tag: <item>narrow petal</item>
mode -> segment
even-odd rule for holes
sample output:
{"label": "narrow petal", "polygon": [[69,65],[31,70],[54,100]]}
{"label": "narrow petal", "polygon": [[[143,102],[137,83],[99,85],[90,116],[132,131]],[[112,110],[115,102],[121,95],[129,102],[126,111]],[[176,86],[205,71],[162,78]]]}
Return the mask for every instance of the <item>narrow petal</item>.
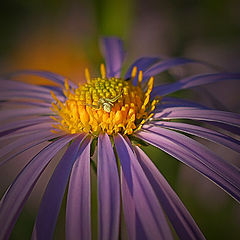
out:
{"label": "narrow petal", "polygon": [[[205,109],[209,109],[209,108],[201,104],[188,100],[180,98],[168,97],[163,97],[160,102],[159,104],[159,108],[176,107],[193,107]],[[158,108],[158,105],[157,106]]]}
{"label": "narrow petal", "polygon": [[[34,133],[35,132],[40,132],[38,131],[49,129],[49,133],[52,129],[53,130],[52,124],[53,120],[52,121],[40,123],[33,125],[28,126],[23,128],[19,128],[19,129],[15,131],[10,134],[3,136],[0,139],[1,141],[4,140],[8,139],[25,135],[29,135]],[[63,133],[62,135],[64,135]]]}
{"label": "narrow petal", "polygon": [[17,91],[21,90],[28,91],[32,91],[40,93],[48,93],[49,95],[49,89],[46,88],[46,87],[35,85],[30,84],[18,81],[8,80],[4,79],[0,79],[1,88],[0,91],[7,91],[5,90]]}
{"label": "narrow petal", "polygon": [[122,65],[124,59],[123,42],[118,38],[113,37],[110,37],[106,38],[102,38],[101,41],[101,47],[102,53],[105,59],[106,63],[107,76],[108,78],[113,77],[120,77]]}
{"label": "narrow petal", "polygon": [[160,62],[153,65],[153,66],[143,73],[143,81],[147,80],[149,77],[154,76],[161,73],[162,72],[170,68],[186,64],[193,63],[199,63],[204,65],[208,65],[208,66],[210,65],[203,62],[195,60],[184,58],[173,58],[171,59],[164,60]]}
{"label": "narrow petal", "polygon": [[207,74],[197,75],[185,78],[171,84],[167,84],[155,87],[152,92],[151,95],[152,98],[159,95],[159,96],[163,96],[174,92],[179,90],[184,89],[190,88],[206,84],[208,84],[220,81],[227,80],[239,80],[240,78],[240,74],[236,73],[215,73],[213,74]]}
{"label": "narrow petal", "polygon": [[163,120],[172,119],[187,119],[198,120],[218,122],[223,123],[228,125],[232,125],[238,127],[240,127],[240,114],[235,113],[216,110],[201,109],[192,107],[169,107],[171,108],[166,108],[161,110],[160,108],[157,109],[158,113],[154,114],[154,118],[157,119],[165,119]]}
{"label": "narrow petal", "polygon": [[60,209],[62,200],[66,187],[72,167],[79,153],[78,154],[79,147],[84,137],[84,133],[76,138],[72,144],[70,145],[54,171],[48,184],[42,199],[36,220],[32,236],[32,239],[43,240],[48,240],[52,239],[57,219]]}
{"label": "narrow petal", "polygon": [[91,201],[90,180],[90,140],[84,142],[84,146],[81,147],[82,151],[75,162],[73,166],[70,179],[67,199],[66,218],[66,240],[76,240],[80,239],[89,240],[91,239],[91,204],[90,206]]}
{"label": "narrow petal", "polygon": [[136,136],[142,139],[166,152],[184,163],[202,174],[210,179],[224,190],[230,195],[238,201],[240,201],[240,179],[239,177],[240,171],[235,167],[229,163],[226,162],[202,145],[194,140],[190,138],[176,132],[166,129],[158,127],[149,127],[147,131],[143,131],[136,134]]}
{"label": "narrow petal", "polygon": [[[129,186],[132,183],[129,183],[129,179],[126,178],[126,173],[123,172],[123,168],[121,167],[120,171],[121,181],[121,189],[122,201],[124,216],[126,227],[128,233],[129,239],[134,240],[136,239],[137,240],[137,231],[136,233],[137,227],[137,218],[135,202],[133,198],[133,193],[130,191]],[[143,228],[141,228],[141,232],[144,232]],[[140,223],[141,225],[139,226],[138,224],[138,227],[142,227],[142,224]],[[130,169],[126,169],[126,171],[130,171]]]}
{"label": "narrow petal", "polygon": [[15,132],[16,131],[20,129],[22,129],[26,127],[35,125],[41,123],[45,122],[49,122],[54,121],[50,119],[49,116],[39,116],[38,118],[34,119],[29,119],[19,120],[9,123],[5,124],[0,126],[0,137],[2,137]]}
{"label": "narrow petal", "polygon": [[[45,78],[57,83],[64,85],[65,79],[67,79],[67,78],[58,74],[51,72],[47,71],[33,70],[20,70],[22,71],[17,71],[8,75],[10,77],[15,77],[19,75],[34,75],[36,76]],[[73,83],[70,81],[68,81],[70,87],[77,88],[77,86]]]}
{"label": "narrow petal", "polygon": [[[145,71],[151,66],[155,63],[161,60],[157,57],[143,57],[138,59],[128,68],[128,69],[126,73],[124,78],[126,79],[126,80],[131,78],[131,74],[134,67],[136,66],[137,68],[137,76],[139,75],[138,74],[140,70],[144,72]],[[137,79],[138,78],[136,77],[133,82],[134,85],[138,84],[137,83]]]}
{"label": "narrow petal", "polygon": [[[189,133],[193,135],[201,137],[206,139],[223,145],[227,147],[240,153],[240,141],[223,134],[216,131],[212,130],[202,127],[189,124],[176,122],[168,122],[158,121],[152,123],[160,127],[163,127],[175,130],[184,132]],[[145,126],[147,129],[147,125],[145,125]]]}
{"label": "narrow petal", "polygon": [[137,155],[138,160],[141,165],[157,196],[163,208],[174,228],[180,239],[187,240],[201,239],[205,239],[203,235],[192,217],[176,194],[162,175],[145,153],[138,147],[135,147],[134,149]]}
{"label": "narrow petal", "polygon": [[[52,99],[50,92],[49,94],[37,93],[38,92],[23,91],[17,90],[19,91],[3,92],[2,92],[0,96],[0,100],[4,100],[21,99],[37,99],[48,102],[53,102],[53,97]],[[61,100],[65,99],[63,97],[59,97],[59,100],[63,101]]]}
{"label": "narrow petal", "polygon": [[[15,149],[21,146],[22,146],[23,150],[26,144],[41,140],[42,139],[49,139],[47,138],[51,135],[53,135],[53,133],[51,133],[49,129],[42,129],[38,132],[35,132],[29,135],[24,136],[17,139],[6,145],[2,146],[1,145],[0,152],[0,158],[5,155],[12,151],[15,151]],[[1,166],[1,162],[0,164]]]}
{"label": "narrow petal", "polygon": [[[172,239],[172,235],[163,212],[155,194],[148,180],[135,156],[133,151],[130,146],[126,141],[121,135],[117,135],[114,139],[115,144],[117,153],[121,163],[123,173],[126,177],[126,171],[130,171],[132,176],[132,181],[133,182],[129,183],[127,178],[127,184],[135,204],[136,211],[143,226],[147,237],[147,239]],[[129,166],[128,170],[126,166]],[[132,191],[130,190],[132,185]],[[129,210],[134,210],[133,208]]]}
{"label": "narrow petal", "polygon": [[23,106],[21,105],[29,106],[44,107],[49,108],[51,107],[51,103],[49,102],[50,103],[44,102],[35,102],[28,100],[30,101],[22,100],[20,102],[19,98],[18,100],[14,100],[10,99],[12,100],[5,101],[2,103],[0,103],[0,106],[9,107],[7,106],[13,107],[20,106],[18,105]]}
{"label": "narrow petal", "polygon": [[99,229],[99,240],[111,240],[118,239],[119,229],[120,203],[120,189],[118,171],[112,145],[110,140],[107,134],[103,135],[100,135],[98,139],[98,192],[98,213],[99,219],[98,223]]}
{"label": "narrow petal", "polygon": [[12,184],[8,189],[1,200],[0,205],[0,224],[1,228],[0,235],[0,239],[8,239],[12,229],[26,201],[38,179],[43,171],[54,156],[61,148],[76,136],[72,135],[70,136],[66,136],[50,144],[37,154],[25,167],[16,178]]}
{"label": "narrow petal", "polygon": [[34,115],[46,115],[53,114],[52,110],[50,108],[40,107],[33,107],[35,108],[16,109],[4,110],[4,115],[3,113],[0,117],[0,120],[3,121],[10,118],[14,118],[12,119],[19,117]]}

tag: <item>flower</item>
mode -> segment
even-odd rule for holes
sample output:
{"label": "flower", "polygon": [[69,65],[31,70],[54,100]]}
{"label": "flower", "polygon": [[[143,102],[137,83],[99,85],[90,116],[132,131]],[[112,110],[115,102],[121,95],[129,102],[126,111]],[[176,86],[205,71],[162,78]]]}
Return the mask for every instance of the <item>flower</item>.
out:
{"label": "flower", "polygon": [[[148,57],[144,57],[135,61],[126,73],[124,78],[120,77],[124,54],[121,40],[114,38],[104,38],[101,43],[106,62],[106,68],[101,64],[101,78],[91,78],[88,70],[85,71],[87,83],[77,86],[62,76],[46,71],[21,71],[13,73],[6,79],[1,79],[1,93],[0,98],[4,106],[23,106],[24,108],[7,109],[1,112],[0,140],[15,139],[0,149],[0,156],[4,157],[0,164],[4,164],[17,155],[43,142],[48,142],[46,146],[28,162],[7,190],[0,203],[0,239],[7,239],[29,195],[42,173],[59,150],[68,145],[67,149],[54,171],[44,193],[36,219],[32,235],[33,239],[52,239],[64,192],[69,180],[66,211],[66,239],[91,239],[90,172],[91,162],[97,169],[98,195],[98,230],[99,239],[119,239],[120,212],[122,208],[129,239],[173,239],[167,218],[172,225],[180,239],[204,239],[204,236],[183,204],[156,167],[139,146],[146,143],[153,145],[166,152],[213,181],[235,199],[240,201],[240,186],[239,169],[222,159],[197,141],[179,132],[201,137],[240,152],[240,145],[237,138],[201,126],[172,120],[185,119],[210,123],[232,133],[239,134],[240,122],[240,114],[211,109],[191,101],[165,96],[176,91],[229,79],[240,79],[240,74],[230,73],[215,73],[190,76],[173,83],[153,87],[153,76],[158,74],[174,66],[190,63],[202,63],[184,58],[163,59]],[[15,81],[10,79],[22,75],[36,75],[52,81],[58,86],[39,86]],[[93,159],[97,154],[97,164]],[[13,121],[8,123],[9,118]]]}

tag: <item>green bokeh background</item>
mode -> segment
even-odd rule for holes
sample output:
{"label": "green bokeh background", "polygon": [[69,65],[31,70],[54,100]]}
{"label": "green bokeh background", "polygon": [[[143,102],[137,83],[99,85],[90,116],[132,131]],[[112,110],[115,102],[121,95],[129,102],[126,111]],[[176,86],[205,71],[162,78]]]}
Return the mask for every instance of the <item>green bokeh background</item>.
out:
{"label": "green bokeh background", "polygon": [[[121,37],[124,41],[128,53],[126,62],[129,63],[138,57],[149,54],[155,56],[159,55],[172,56],[188,56],[209,61],[216,60],[214,64],[223,66],[230,70],[239,71],[240,65],[238,56],[240,52],[239,44],[240,40],[239,1],[229,0],[185,0],[181,1],[173,0],[168,1],[106,0],[101,1],[95,0],[86,1],[40,0],[27,1],[23,0],[11,0],[1,3],[0,14],[0,71],[4,73],[14,61],[14,57],[19,48],[19,43],[24,39],[28,42],[28,36],[45,28],[58,32],[58,38],[67,35],[72,35],[75,40],[72,47],[76,53],[83,54],[87,64],[93,72],[97,73],[99,64],[102,60],[98,47],[99,37],[113,35]],[[185,184],[183,175],[189,172],[179,162],[153,147],[144,147],[145,150],[180,197],[198,223],[207,239],[239,239],[240,233],[239,227],[240,217],[240,209],[238,204],[224,193],[216,196],[210,194],[204,195],[204,191],[200,198],[196,193],[198,185]],[[11,236],[11,240],[22,239],[30,239],[32,229],[38,206],[32,208],[33,204],[27,204],[17,223]],[[93,173],[92,180],[93,190],[92,201],[93,205],[92,214],[93,218],[94,240],[97,235],[97,217],[96,178]],[[64,224],[66,197],[65,197],[55,232],[55,239],[64,239]],[[239,103],[233,99],[227,107],[231,110],[238,111]],[[6,190],[7,182],[1,176],[1,195]],[[196,178],[201,182],[203,178],[196,173],[186,177],[191,183],[191,177]],[[215,191],[213,184],[202,181],[208,185]],[[183,92],[180,97],[192,96]],[[206,49],[206,53],[202,56],[202,49]],[[84,69],[84,62],[78,67]],[[30,42],[28,51],[32,51]],[[221,99],[223,104],[226,105],[225,100]],[[46,39],[50,36],[46,35]]]}

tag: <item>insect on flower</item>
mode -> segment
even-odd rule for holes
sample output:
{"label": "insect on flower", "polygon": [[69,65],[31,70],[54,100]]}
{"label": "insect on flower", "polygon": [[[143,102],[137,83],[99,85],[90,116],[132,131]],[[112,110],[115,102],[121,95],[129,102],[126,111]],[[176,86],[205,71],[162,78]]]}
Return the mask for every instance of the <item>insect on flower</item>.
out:
{"label": "insect on flower", "polygon": [[[239,134],[240,122],[240,114],[216,110],[191,101],[172,97],[167,95],[177,91],[229,79],[240,80],[240,73],[209,73],[190,76],[168,84],[154,86],[154,76],[172,67],[190,63],[204,64],[198,61],[184,58],[163,59],[150,57],[139,58],[131,65],[123,77],[121,77],[121,70],[124,57],[122,40],[115,38],[103,38],[101,42],[106,63],[106,72],[104,65],[101,65],[101,77],[91,78],[88,70],[85,71],[86,83],[77,85],[62,76],[51,72],[30,70],[11,73],[7,79],[1,79],[0,98],[4,106],[21,105],[26,108],[7,109],[1,112],[0,140],[9,140],[9,144],[0,148],[0,167],[24,152],[42,143],[47,143],[24,167],[2,197],[0,204],[0,240],[8,239],[25,203],[41,175],[56,154],[66,145],[66,150],[53,172],[43,195],[32,233],[32,239],[49,240],[53,238],[54,231],[64,195],[68,185],[66,211],[66,240],[79,239],[90,240],[92,236],[91,213],[91,165],[96,171],[97,178],[98,214],[98,239],[103,240],[117,240],[124,230],[121,226],[126,225],[128,240],[143,239],[155,240],[160,239],[169,240],[173,239],[169,222],[180,239],[205,239],[203,234],[180,199],[141,147],[150,144],[162,150],[206,177],[219,186],[238,202],[240,201],[240,169],[218,156],[205,146],[183,133],[203,138],[221,145],[240,153],[240,140],[230,134]],[[14,81],[14,77],[25,74],[36,75],[53,81],[57,86],[40,86]],[[204,127],[201,123],[207,123],[221,128],[218,130]],[[188,119],[196,124],[179,122],[178,119]],[[221,129],[227,130],[222,134]]]}

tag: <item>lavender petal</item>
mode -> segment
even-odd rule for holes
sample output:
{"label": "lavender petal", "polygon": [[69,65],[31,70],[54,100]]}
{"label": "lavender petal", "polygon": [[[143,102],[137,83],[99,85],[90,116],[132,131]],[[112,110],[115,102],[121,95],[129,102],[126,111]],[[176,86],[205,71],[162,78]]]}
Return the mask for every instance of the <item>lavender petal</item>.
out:
{"label": "lavender petal", "polygon": [[2,121],[10,118],[14,118],[26,116],[35,115],[46,115],[53,114],[52,110],[50,108],[40,107],[36,107],[32,108],[18,109],[4,110],[4,114],[0,116],[0,120]]}
{"label": "lavender petal", "polygon": [[233,126],[240,127],[240,114],[235,113],[216,110],[202,109],[191,107],[171,107],[167,108],[162,108],[164,109],[158,108],[157,110],[158,112],[154,114],[154,118],[157,119],[167,120],[170,119],[184,119],[201,120],[213,122],[218,122]]}
{"label": "lavender petal", "polygon": [[119,79],[120,75],[122,66],[122,63],[124,59],[123,42],[118,38],[112,37],[108,37],[106,38],[102,38],[101,41],[101,47],[102,53],[105,59],[106,63],[107,77],[109,78],[114,77],[118,77]]}
{"label": "lavender petal", "polygon": [[154,88],[151,94],[151,98],[153,98],[156,96],[163,96],[174,92],[179,90],[184,89],[190,88],[206,84],[208,84],[220,81],[227,80],[235,80],[233,79],[239,80],[240,78],[240,74],[238,73],[215,73],[211,74],[207,74],[197,75],[185,78],[178,81],[174,83],[170,84],[161,85]]}
{"label": "lavender petal", "polygon": [[76,240],[80,239],[89,240],[91,239],[91,206],[90,177],[90,140],[84,141],[85,145],[82,148],[82,153],[78,157],[73,166],[70,179],[67,199],[66,218],[66,239],[72,240]]}
{"label": "lavender petal", "polygon": [[61,148],[76,136],[72,135],[70,136],[66,136],[50,144],[37,154],[25,167],[16,178],[6,192],[1,200],[0,205],[0,224],[1,228],[0,235],[0,239],[8,239],[12,229],[26,201],[38,179],[43,171],[54,156]]}
{"label": "lavender petal", "polygon": [[[21,71],[17,71],[8,75],[10,77],[15,77],[19,75],[34,75],[36,76],[45,78],[60,84],[64,86],[65,80],[66,79],[68,78],[55,73],[47,71],[35,70],[19,70]],[[73,82],[69,81],[68,80],[69,86],[71,86],[73,88],[77,88],[77,87]]]}
{"label": "lavender petal", "polygon": [[181,201],[166,180],[148,157],[139,147],[135,147],[134,149],[137,155],[138,160],[141,165],[153,188],[161,204],[173,226],[180,239],[188,240],[199,239],[205,239],[194,220]]}
{"label": "lavender petal", "polygon": [[235,167],[229,163],[226,162],[202,145],[194,140],[190,138],[176,132],[162,128],[158,127],[149,127],[147,131],[143,131],[136,134],[136,136],[149,143],[157,147],[171,155],[202,174],[207,177],[211,180],[218,185],[230,195],[238,201],[240,201],[240,179],[239,177],[240,171]]}
{"label": "lavender petal", "polygon": [[210,64],[203,63],[205,62],[190,59],[184,58],[174,58],[170,59],[167,59],[155,64],[146,71],[144,72],[143,77],[143,81],[147,80],[149,77],[154,76],[161,73],[162,72],[170,68],[186,64],[193,63],[197,63],[210,66],[208,65]]}
{"label": "lavender petal", "polygon": [[[171,122],[157,121],[152,124],[162,127],[175,130],[184,132],[197,136],[201,137],[214,142],[217,143],[221,144],[227,147],[240,153],[240,141],[237,140],[229,136],[223,134],[216,131],[212,130],[202,127],[184,123],[175,122]],[[145,125],[143,129],[148,127]]]}
{"label": "lavender petal", "polygon": [[32,235],[32,239],[45,240],[52,239],[58,215],[61,205],[62,200],[68,180],[72,167],[79,153],[78,154],[79,147],[84,137],[84,134],[80,134],[68,148],[53,173],[44,193],[40,206],[34,227],[33,233]]}
{"label": "lavender petal", "polygon": [[103,135],[100,135],[98,139],[98,174],[98,201],[99,231],[99,239],[106,240],[111,240],[118,239],[119,227],[120,205],[120,195],[119,180],[118,171],[114,154],[111,142],[107,134]]}
{"label": "lavender petal", "polygon": [[0,127],[0,137],[2,137],[15,132],[18,130],[41,123],[48,122],[52,122],[53,120],[47,116],[39,116],[38,118],[34,119],[29,119],[19,120],[9,123],[5,124],[1,126]]}
{"label": "lavender petal", "polygon": [[[171,232],[163,212],[155,194],[148,180],[135,156],[133,151],[128,142],[122,136],[118,134],[114,139],[116,150],[122,166],[123,173],[126,177],[125,171],[130,171],[132,176],[132,181],[133,182],[129,183],[127,178],[127,185],[129,189],[133,199],[135,203],[136,211],[143,226],[146,235],[148,239],[172,239]],[[132,191],[131,191],[129,186],[132,186]],[[134,210],[133,208],[129,210]]]}
{"label": "lavender petal", "polygon": [[124,78],[126,79],[130,79],[131,77],[131,73],[134,67],[136,66],[137,68],[137,75],[135,79],[133,80],[133,84],[136,85],[138,80],[138,77],[137,77],[140,70],[144,72],[145,71],[152,65],[157,62],[160,61],[160,58],[156,57],[144,57],[137,59],[129,68],[126,73]]}

